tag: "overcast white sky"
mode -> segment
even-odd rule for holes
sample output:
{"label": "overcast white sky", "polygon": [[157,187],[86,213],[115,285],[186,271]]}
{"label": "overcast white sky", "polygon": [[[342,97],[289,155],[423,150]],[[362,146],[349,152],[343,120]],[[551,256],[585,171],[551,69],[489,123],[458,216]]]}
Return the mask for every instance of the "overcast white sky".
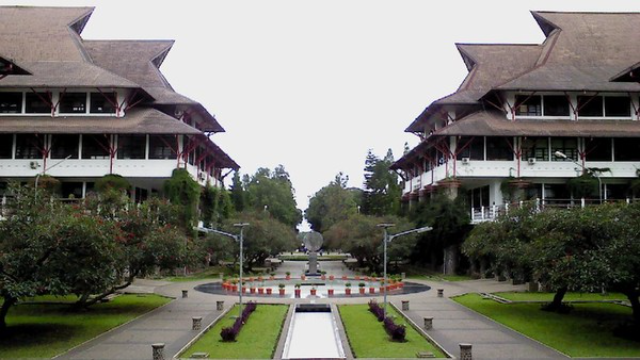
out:
{"label": "overcast white sky", "polygon": [[[241,165],[241,174],[253,174],[258,167],[274,167],[282,163],[291,175],[299,208],[306,209],[310,196],[327,184],[341,171],[350,176],[350,186],[361,186],[365,156],[369,148],[382,157],[390,147],[398,159],[406,142],[415,147],[419,138],[403,131],[432,101],[454,91],[467,73],[455,46],[456,42],[487,43],[542,43],[544,37],[529,10],[572,11],[640,11],[640,1],[542,0],[497,1],[331,0],[305,1],[182,0],[178,1],[107,0],[65,1],[0,1],[3,5],[93,6],[97,7],[82,35],[86,39],[175,39],[176,43],[161,68],[176,91],[201,103],[215,115],[227,132],[213,136],[214,141]],[[637,41],[638,34],[629,34],[629,41]]]}

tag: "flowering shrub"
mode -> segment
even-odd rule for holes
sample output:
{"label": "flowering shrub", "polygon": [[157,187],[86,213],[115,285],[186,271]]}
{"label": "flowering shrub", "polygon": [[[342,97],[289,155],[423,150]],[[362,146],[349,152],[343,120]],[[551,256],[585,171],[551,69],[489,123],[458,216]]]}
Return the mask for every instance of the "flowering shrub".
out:
{"label": "flowering shrub", "polygon": [[405,342],[406,328],[404,325],[396,325],[392,319],[388,317],[386,319],[384,316],[384,311],[378,304],[378,303],[372,300],[368,303],[369,307],[369,311],[373,313],[379,321],[383,321],[383,326],[388,334],[390,335],[393,341]]}
{"label": "flowering shrub", "polygon": [[246,322],[251,313],[255,310],[257,305],[256,302],[248,302],[243,309],[241,317],[237,318],[233,325],[222,329],[220,334],[223,341],[228,342],[235,341],[241,328]]}

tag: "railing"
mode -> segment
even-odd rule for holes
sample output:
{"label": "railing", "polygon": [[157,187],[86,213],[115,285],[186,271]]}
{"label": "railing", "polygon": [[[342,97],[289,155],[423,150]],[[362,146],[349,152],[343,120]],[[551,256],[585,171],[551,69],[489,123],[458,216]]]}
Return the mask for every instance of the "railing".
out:
{"label": "railing", "polygon": [[[471,223],[476,224],[488,221],[493,221],[499,216],[504,213],[508,213],[510,208],[517,208],[526,205],[534,206],[536,210],[541,211],[550,208],[569,209],[578,207],[583,208],[587,206],[597,205],[600,204],[600,200],[596,199],[587,199],[583,198],[579,199],[537,199],[510,203],[506,203],[501,205],[483,206],[476,208],[471,208]],[[610,199],[604,200],[604,202],[619,201],[623,201],[628,204],[636,199],[627,198],[625,199]]]}

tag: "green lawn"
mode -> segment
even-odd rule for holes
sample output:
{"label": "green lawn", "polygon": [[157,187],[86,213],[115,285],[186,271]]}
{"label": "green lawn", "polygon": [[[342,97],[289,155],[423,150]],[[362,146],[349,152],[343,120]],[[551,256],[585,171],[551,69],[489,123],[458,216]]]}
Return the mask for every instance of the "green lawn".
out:
{"label": "green lawn", "polygon": [[232,325],[236,319],[231,318],[239,313],[237,305],[222,319],[217,323],[184,353],[180,354],[180,358],[188,358],[195,352],[208,352],[211,358],[236,359],[272,359],[277,343],[288,309],[288,305],[272,305],[258,304],[255,311],[251,314],[247,322],[242,328],[235,342],[222,342],[220,336],[221,329]]}
{"label": "green lawn", "polygon": [[489,317],[496,321],[505,325],[566,354],[573,357],[640,357],[640,343],[626,340],[613,336],[612,330],[618,324],[630,319],[631,309],[619,305],[609,304],[574,304],[574,310],[569,314],[560,314],[542,311],[539,304],[501,304],[491,300],[482,298],[474,293],[454,298],[457,302]]}
{"label": "green lawn", "polygon": [[354,356],[360,358],[415,358],[417,352],[426,351],[430,351],[440,358],[445,358],[444,354],[437,349],[430,343],[409,324],[404,319],[395,309],[388,307],[388,313],[396,316],[394,320],[397,324],[404,324],[407,326],[406,337],[407,341],[403,343],[390,341],[388,336],[381,323],[377,321],[376,317],[368,311],[368,305],[341,305],[339,310]]}
{"label": "green lawn", "polygon": [[144,296],[130,295],[124,295],[116,298],[110,302],[97,304],[86,311],[77,312],[69,310],[69,306],[44,304],[23,304],[15,306],[10,309],[7,317],[8,333],[0,337],[0,358],[50,358],[93,338],[102,333],[117,326],[125,323],[145,313],[169,302],[171,299],[153,295]]}
{"label": "green lawn", "polygon": [[[513,301],[531,301],[552,302],[555,293],[541,293],[519,292],[503,292],[493,294]],[[618,293],[609,293],[605,295],[598,293],[567,293],[562,301],[577,301],[609,300],[628,300],[625,295]]]}

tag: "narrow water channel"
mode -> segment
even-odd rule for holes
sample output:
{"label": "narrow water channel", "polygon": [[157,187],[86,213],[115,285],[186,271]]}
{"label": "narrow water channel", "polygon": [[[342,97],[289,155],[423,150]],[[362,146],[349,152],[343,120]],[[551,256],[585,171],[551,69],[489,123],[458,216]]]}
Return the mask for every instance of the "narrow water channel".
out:
{"label": "narrow water channel", "polygon": [[327,304],[298,304],[292,316],[289,328],[282,358],[285,359],[344,359],[345,355],[340,338],[334,315],[331,311],[331,307]]}

